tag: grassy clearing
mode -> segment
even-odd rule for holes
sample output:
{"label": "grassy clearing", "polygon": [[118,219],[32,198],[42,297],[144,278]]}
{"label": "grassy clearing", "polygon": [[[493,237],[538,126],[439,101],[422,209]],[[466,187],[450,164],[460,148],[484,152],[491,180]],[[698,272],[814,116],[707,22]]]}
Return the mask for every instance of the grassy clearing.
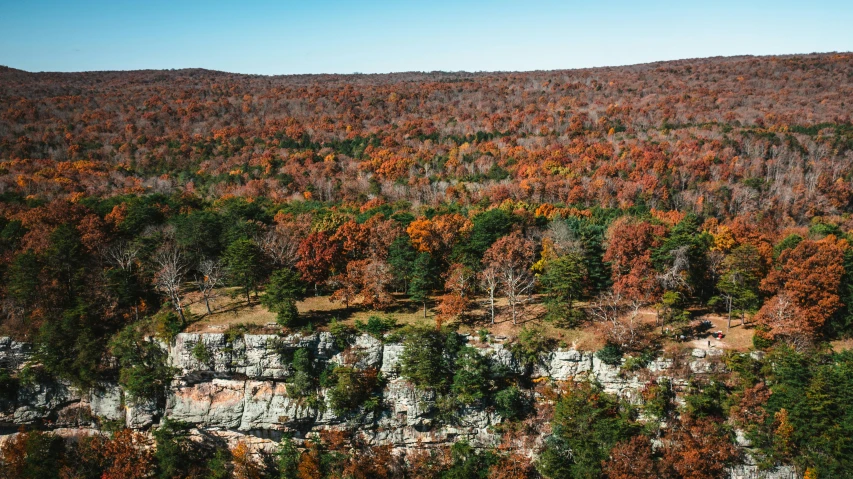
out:
{"label": "grassy clearing", "polygon": [[[540,297],[535,297],[526,306],[514,325],[505,299],[496,300],[497,314],[493,325],[490,321],[487,302],[482,298],[475,298],[467,315],[454,323],[460,332],[477,336],[482,329],[493,335],[513,340],[523,328],[536,327],[541,328],[545,336],[562,346],[585,350],[599,350],[604,344],[604,332],[601,325],[590,323],[571,329],[559,328],[550,322],[542,320],[545,310]],[[212,314],[208,314],[203,301],[198,293],[187,293],[188,308],[195,319],[186,329],[190,332],[222,332],[232,325],[244,324],[255,330],[281,331],[281,327],[276,324],[275,314],[270,312],[254,298],[251,304],[247,304],[236,288],[223,288],[211,302]],[[324,329],[334,320],[353,326],[358,321],[366,322],[370,316],[392,317],[399,325],[420,324],[434,324],[436,319],[435,313],[431,308],[436,302],[429,302],[425,318],[422,304],[412,302],[402,295],[396,295],[397,304],[387,311],[364,310],[356,307],[347,308],[341,303],[330,301],[327,295],[309,297],[297,303],[298,312],[316,328]],[[717,348],[743,351],[751,349],[753,331],[749,326],[745,327],[738,321],[733,321],[733,325],[722,340],[711,339],[710,336],[683,343],[675,342],[668,347],[708,347],[708,341]],[[726,332],[726,319],[720,315],[706,314],[697,317],[697,320],[709,319],[713,325],[711,331],[721,330]],[[654,309],[643,309],[640,313],[644,322],[655,324],[656,316]],[[853,341],[849,341],[843,347],[853,347]]]}

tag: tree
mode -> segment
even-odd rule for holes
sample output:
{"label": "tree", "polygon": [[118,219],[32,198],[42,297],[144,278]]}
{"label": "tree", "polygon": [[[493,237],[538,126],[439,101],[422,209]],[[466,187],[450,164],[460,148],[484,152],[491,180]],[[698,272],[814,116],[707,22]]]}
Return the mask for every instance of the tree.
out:
{"label": "tree", "polygon": [[509,234],[516,220],[511,214],[501,209],[491,209],[473,217],[469,235],[467,240],[459,244],[458,252],[454,252],[455,256],[462,262],[473,268],[477,268],[486,251],[499,239]]}
{"label": "tree", "polygon": [[[815,338],[822,329],[827,320],[842,306],[839,290],[844,269],[844,255],[848,247],[847,241],[829,235],[819,240],[804,240],[795,247],[782,251],[777,261],[777,268],[772,270],[761,283],[761,289],[768,294],[785,295],[776,301],[767,301],[756,316],[756,320],[770,327],[773,336],[787,336],[793,333],[803,335],[808,338]],[[779,318],[782,311],[779,307],[789,302],[796,312],[797,323],[781,322],[771,318]]]}
{"label": "tree", "polygon": [[389,289],[393,281],[393,277],[390,271],[390,266],[383,259],[376,258],[372,259],[356,260],[348,262],[345,272],[335,276],[328,281],[335,290],[331,299],[344,302],[347,306],[356,298],[360,297],[362,306],[375,309],[383,309],[393,304],[394,300],[390,294]]}
{"label": "tree", "polygon": [[534,253],[534,246],[532,242],[524,238],[519,233],[514,233],[496,241],[486,252],[483,258],[486,263],[497,271],[500,279],[502,288],[511,309],[513,324],[516,324],[518,313],[518,306],[523,300],[523,296],[531,292],[535,281],[530,269],[533,263]]}
{"label": "tree", "polygon": [[209,303],[214,297],[217,288],[222,286],[225,276],[225,272],[220,260],[203,259],[198,266],[198,271],[201,275],[195,279],[196,286],[202,294],[208,314],[213,314]]}
{"label": "tree", "polygon": [[340,245],[330,240],[328,234],[324,232],[311,233],[300,244],[298,250],[299,259],[296,264],[296,268],[300,273],[304,281],[314,284],[315,293],[319,285],[325,283],[332,273],[340,260]]}
{"label": "tree", "polygon": [[613,287],[614,292],[626,299],[635,299],[644,303],[654,300],[660,293],[660,289],[652,263],[651,252],[659,246],[666,231],[664,227],[628,217],[621,217],[612,224],[607,233],[607,247],[603,259],[611,264]]}
{"label": "tree", "polygon": [[208,477],[205,465],[206,454],[204,450],[189,437],[191,425],[186,423],[165,418],[158,428],[153,431],[152,435],[155,441],[154,459],[156,463],[157,476],[161,479],[176,479],[190,477]]}
{"label": "tree", "polygon": [[248,446],[241,441],[230,451],[232,460],[234,466],[233,471],[233,477],[236,479],[261,479],[262,475],[262,469],[252,456],[251,452]]}
{"label": "tree", "polygon": [[36,479],[59,479],[63,462],[63,454],[65,450],[65,445],[62,438],[52,433],[36,431],[26,432],[22,431],[9,441],[5,442],[0,450],[0,475],[5,478]]}
{"label": "tree", "polygon": [[155,255],[154,260],[157,270],[154,276],[154,281],[157,289],[166,294],[170,299],[181,320],[182,325],[186,323],[186,319],[182,302],[180,291],[187,269],[186,264],[181,253],[174,244],[169,244],[160,249]]}
{"label": "tree", "polygon": [[410,280],[411,281],[414,264],[418,254],[416,250],[412,247],[410,237],[403,235],[396,238],[389,248],[388,257],[388,262],[391,268],[391,273],[395,279],[395,283],[398,287],[402,286],[402,291],[407,291]]}
{"label": "tree", "polygon": [[409,288],[409,295],[412,300],[423,304],[423,317],[426,318],[426,304],[434,284],[434,268],[431,255],[425,252],[419,254],[416,259],[413,267],[412,278]]}
{"label": "tree", "polygon": [[548,297],[549,316],[559,321],[569,319],[572,324],[571,316],[574,312],[574,302],[580,298],[585,289],[587,274],[586,266],[582,256],[576,253],[568,253],[564,255],[548,261],[545,266],[545,271],[540,280]]}
{"label": "tree", "polygon": [[664,472],[664,477],[678,477],[688,479],[722,479],[730,476],[728,469],[740,456],[737,449],[719,423],[709,418],[697,419],[687,416],[674,424],[663,439],[663,454],[661,468]]}
{"label": "tree", "polygon": [[280,267],[292,267],[298,262],[299,258],[298,253],[300,242],[291,231],[282,227],[271,228],[258,235],[256,242],[260,250],[264,255],[272,260],[273,265]]}
{"label": "tree", "polygon": [[260,253],[257,247],[251,240],[245,239],[238,239],[230,244],[226,250],[223,259],[227,273],[232,282],[240,286],[244,291],[247,303],[251,303],[250,292],[254,289],[256,284],[260,277]]}
{"label": "tree", "polygon": [[628,440],[639,432],[640,428],[633,419],[631,409],[619,401],[617,397],[602,391],[599,386],[582,382],[578,387],[574,387],[561,397],[555,406],[554,417],[551,423],[553,434],[546,440],[545,447],[539,459],[539,469],[545,476],[556,479],[587,478],[596,478],[602,475],[602,467],[616,444]]}
{"label": "tree", "polygon": [[298,479],[297,473],[300,457],[300,453],[290,436],[284,436],[281,441],[275,453],[276,463],[279,473],[279,479]]}
{"label": "tree", "polygon": [[459,402],[466,405],[472,404],[483,400],[488,392],[487,387],[490,374],[488,359],[481,355],[477,349],[466,345],[459,351],[455,360],[453,380],[451,390]]}
{"label": "tree", "polygon": [[754,246],[748,244],[735,247],[723,260],[721,266],[721,274],[716,286],[726,307],[728,316],[727,327],[731,328],[732,311],[739,311],[744,319],[747,312],[753,311],[757,308],[759,300],[759,287],[762,273],[761,266],[763,262],[760,253]]}
{"label": "tree", "polygon": [[271,311],[277,313],[277,322],[283,326],[293,326],[298,319],[298,311],[296,307],[296,302],[304,297],[305,289],[298,272],[287,268],[277,270],[271,275],[270,280],[266,287],[265,292],[261,299],[262,304]]}
{"label": "tree", "polygon": [[110,353],[116,358],[119,366],[119,382],[127,393],[131,401],[143,402],[149,401],[163,405],[166,399],[166,393],[177,370],[168,365],[167,352],[156,343],[153,339],[145,337],[137,324],[133,324],[126,327],[121,331],[110,341],[109,346]]}
{"label": "tree", "polygon": [[592,319],[605,325],[605,332],[607,340],[621,349],[628,350],[640,350],[646,345],[645,336],[648,328],[642,323],[639,311],[642,304],[636,300],[629,301],[622,298],[617,294],[611,291],[599,295],[590,305],[587,312]]}
{"label": "tree", "polygon": [[110,439],[101,443],[103,458],[103,468],[102,479],[144,479],[150,477],[154,467],[153,460],[153,454],[150,448],[149,440],[143,434],[127,429],[123,429],[114,433]]}
{"label": "tree", "polygon": [[479,273],[480,286],[487,294],[491,320],[491,324],[495,324],[495,297],[499,284],[499,274],[497,268],[489,266]]}
{"label": "tree", "polygon": [[637,435],[628,440],[619,443],[610,451],[610,455],[604,464],[603,471],[607,479],[656,479],[662,476],[651,441],[646,435]]}
{"label": "tree", "polygon": [[431,328],[418,327],[409,331],[404,341],[400,364],[401,375],[420,388],[444,391],[450,386],[454,373],[454,358],[456,353],[462,346],[458,337],[455,333]]}

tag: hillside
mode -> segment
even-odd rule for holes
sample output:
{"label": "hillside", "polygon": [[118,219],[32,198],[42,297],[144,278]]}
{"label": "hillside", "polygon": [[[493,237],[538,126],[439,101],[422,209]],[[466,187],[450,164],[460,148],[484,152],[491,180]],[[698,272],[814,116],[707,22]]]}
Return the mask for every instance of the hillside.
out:
{"label": "hillside", "polygon": [[[578,70],[522,72],[412,72],[383,75],[242,75],[198,69],[38,74],[0,67],[0,379],[0,475],[17,476],[13,464],[55,464],[78,471],[83,460],[96,477],[297,477],[373,477],[493,477],[684,478],[761,477],[765,470],[800,477],[843,477],[852,467],[853,412],[847,407],[853,321],[853,53],[713,58]],[[109,472],[120,456],[145,466],[130,472]],[[97,440],[67,443],[57,438],[97,432]],[[27,459],[23,451],[54,451]],[[646,475],[629,474],[638,460]]]}

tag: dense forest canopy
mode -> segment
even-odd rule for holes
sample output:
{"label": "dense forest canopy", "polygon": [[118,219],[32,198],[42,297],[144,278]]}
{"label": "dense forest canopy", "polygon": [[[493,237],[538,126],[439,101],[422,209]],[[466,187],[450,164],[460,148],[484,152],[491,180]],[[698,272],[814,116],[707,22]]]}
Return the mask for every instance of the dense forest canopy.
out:
{"label": "dense forest canopy", "polygon": [[[462,443],[407,459],[334,435],[284,443],[263,468],[244,450],[195,450],[187,437],[189,425],[166,422],[154,432],[156,453],[139,446],[149,439],[129,431],[81,442],[70,452],[49,433],[25,433],[3,450],[0,471],[78,461],[99,475],[126,462],[128,468],[102,477],[215,477],[263,477],[402,477],[496,477],[720,478],[739,457],[733,430],[748,437],[762,466],[792,464],[811,477],[849,477],[850,464],[850,352],[833,352],[827,343],[853,333],[853,252],[851,248],[853,193],[853,54],[711,58],[596,69],[517,73],[404,73],[384,75],[309,75],[269,77],[198,70],[70,73],[31,73],[0,67],[0,333],[34,343],[37,364],[21,373],[0,371],[0,386],[10,390],[43,375],[60,378],[82,389],[117,380],[130,397],[163,405],[173,373],[154,337],[167,342],[202,317],[214,317],[226,290],[243,307],[262,306],[274,315],[280,331],[331,330],[345,350],[356,333],[395,337],[403,346],[401,376],[440,397],[443,418],[473,404],[488,406],[506,421],[507,444],[518,444],[531,421],[551,428],[534,461],[507,445],[486,452]],[[595,358],[633,371],[693,336],[699,312],[716,314],[752,332],[752,346],[768,355],[727,355],[725,374],[680,385],[678,402],[671,382],[648,382],[640,406],[602,392],[597,385],[531,385],[502,371],[463,342],[453,329],[463,323],[481,328],[485,339],[496,322],[515,325],[511,354],[532,367],[543,353],[563,346],[528,321],[566,332],[594,325],[603,345]],[[290,352],[294,375],[288,390],[309,402],[326,393],[329,405],[342,415],[381,403],[382,375],[350,365],[320,372],[306,351]],[[435,325],[400,325],[379,315],[351,324],[305,314],[298,303],[320,295],[350,311],[388,312],[402,306],[432,314]],[[549,406],[534,412],[527,401],[534,396]],[[193,352],[200,361],[211,360],[203,347]]]}

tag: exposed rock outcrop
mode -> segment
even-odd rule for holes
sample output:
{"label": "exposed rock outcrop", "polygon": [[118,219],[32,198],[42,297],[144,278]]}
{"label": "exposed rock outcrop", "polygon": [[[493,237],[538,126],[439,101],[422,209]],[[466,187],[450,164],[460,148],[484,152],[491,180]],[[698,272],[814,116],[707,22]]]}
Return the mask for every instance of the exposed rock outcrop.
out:
{"label": "exposed rock outcrop", "polygon": [[[119,385],[107,384],[83,394],[64,382],[52,380],[36,381],[19,385],[14,401],[0,402],[0,425],[10,430],[19,425],[41,423],[62,431],[92,431],[105,421],[118,422],[135,429],[149,429],[165,417],[195,424],[199,428],[232,442],[241,440],[261,449],[271,449],[285,432],[301,439],[314,430],[341,428],[352,430],[369,444],[389,444],[401,448],[448,444],[464,439],[479,447],[497,445],[500,438],[491,428],[502,420],[486,407],[466,407],[460,410],[453,425],[437,421],[436,394],[418,389],[398,374],[403,345],[384,342],[370,335],[359,335],[345,352],[337,349],[332,335],[326,332],[307,335],[246,335],[229,339],[225,334],[180,333],[168,347],[168,359],[177,371],[164,408],[128,400]],[[565,381],[596,380],[607,391],[638,403],[641,391],[650,377],[669,376],[677,387],[685,383],[674,374],[678,366],[694,374],[705,374],[721,367],[717,351],[694,350],[680,366],[671,358],[657,358],[635,373],[605,363],[588,351],[559,350],[543,355],[536,364],[526,364],[514,356],[504,344],[474,344],[480,352],[516,375]],[[357,411],[343,418],[334,414],[324,394],[310,400],[289,394],[289,383],[294,371],[289,359],[297,349],[307,349],[320,371],[330,362],[362,369],[375,368],[386,378],[381,404],[375,409]],[[29,345],[0,337],[0,367],[17,372],[31,357]],[[797,477],[790,467],[768,472],[748,463],[733,469],[732,479],[791,479]]]}

